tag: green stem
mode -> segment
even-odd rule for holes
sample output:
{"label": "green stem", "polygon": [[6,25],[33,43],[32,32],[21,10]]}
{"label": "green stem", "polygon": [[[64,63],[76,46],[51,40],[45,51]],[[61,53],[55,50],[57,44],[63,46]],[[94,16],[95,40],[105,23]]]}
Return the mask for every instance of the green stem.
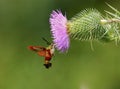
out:
{"label": "green stem", "polygon": [[116,23],[120,23],[120,19],[111,18],[113,19],[109,19],[105,20],[107,19],[102,19],[101,22],[101,24],[107,24],[115,22]]}

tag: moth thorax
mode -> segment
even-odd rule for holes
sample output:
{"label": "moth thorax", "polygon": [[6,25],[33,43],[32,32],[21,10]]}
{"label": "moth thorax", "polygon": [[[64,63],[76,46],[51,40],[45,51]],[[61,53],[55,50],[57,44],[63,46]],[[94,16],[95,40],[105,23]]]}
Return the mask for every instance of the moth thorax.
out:
{"label": "moth thorax", "polygon": [[53,47],[50,51],[51,54],[54,54],[55,49]]}

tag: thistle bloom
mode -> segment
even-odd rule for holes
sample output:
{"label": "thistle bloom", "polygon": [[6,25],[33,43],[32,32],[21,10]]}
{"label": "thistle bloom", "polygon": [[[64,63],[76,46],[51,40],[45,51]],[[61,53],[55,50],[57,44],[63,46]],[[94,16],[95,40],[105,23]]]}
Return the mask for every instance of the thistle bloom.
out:
{"label": "thistle bloom", "polygon": [[67,20],[66,16],[63,15],[61,11],[57,10],[58,11],[53,11],[51,14],[49,21],[51,26],[51,30],[53,38],[53,41],[56,47],[59,51],[64,52],[68,50],[69,46],[69,36],[67,32],[68,28],[67,30],[67,26],[66,23],[67,25]]}
{"label": "thistle bloom", "polygon": [[[120,22],[120,20],[119,19],[105,20],[104,19],[104,18],[98,10],[94,9],[87,9],[82,11],[75,16],[73,17],[69,20],[67,20],[66,16],[63,15],[60,10],[54,11],[52,12],[50,17],[51,33],[52,31],[53,42],[58,50],[62,52],[64,52],[68,50],[70,41],[69,40],[69,36],[71,36],[71,38],[80,40],[84,41],[97,40],[110,41],[114,39],[115,40],[120,40],[120,36],[118,34],[119,30],[117,32],[116,28],[117,24],[115,26],[111,26],[115,24],[109,24],[112,22]],[[108,13],[110,13],[109,11]],[[119,28],[119,26],[117,27]],[[68,33],[69,31],[69,35]],[[105,23],[107,24],[104,24]]]}

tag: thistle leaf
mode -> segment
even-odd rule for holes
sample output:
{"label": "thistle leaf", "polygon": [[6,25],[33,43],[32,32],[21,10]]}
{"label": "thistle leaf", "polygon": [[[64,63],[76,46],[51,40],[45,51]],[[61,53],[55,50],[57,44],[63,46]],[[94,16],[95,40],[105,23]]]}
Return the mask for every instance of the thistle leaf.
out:
{"label": "thistle leaf", "polygon": [[[119,40],[120,42],[120,11],[117,10],[117,9],[110,5],[106,3],[114,12],[113,14],[113,12],[105,11],[108,15],[111,15],[109,17],[111,18],[107,18],[106,21],[107,21],[106,25],[110,25],[111,27],[108,31],[107,33],[110,39],[116,41],[116,44]],[[103,26],[104,26],[104,25],[103,24]]]}
{"label": "thistle leaf", "polygon": [[110,8],[118,14],[120,15],[120,11],[119,11],[115,8],[109,4],[107,3],[106,3]]}
{"label": "thistle leaf", "polygon": [[120,19],[120,17],[118,15],[105,10],[106,13],[118,19]]}

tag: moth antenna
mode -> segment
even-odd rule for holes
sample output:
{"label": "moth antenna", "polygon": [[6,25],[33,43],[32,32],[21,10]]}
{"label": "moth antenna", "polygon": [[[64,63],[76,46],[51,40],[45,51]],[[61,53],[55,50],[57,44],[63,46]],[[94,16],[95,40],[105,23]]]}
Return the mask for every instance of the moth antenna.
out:
{"label": "moth antenna", "polygon": [[50,45],[51,43],[43,37],[42,36],[43,41],[45,41],[47,45]]}

